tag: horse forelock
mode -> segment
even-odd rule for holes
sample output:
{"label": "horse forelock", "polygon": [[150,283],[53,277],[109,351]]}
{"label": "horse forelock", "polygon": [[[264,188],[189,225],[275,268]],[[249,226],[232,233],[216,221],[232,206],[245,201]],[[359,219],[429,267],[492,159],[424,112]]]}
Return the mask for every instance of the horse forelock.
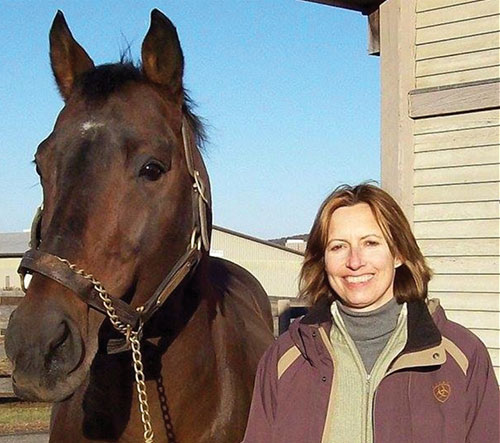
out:
{"label": "horse forelock", "polygon": [[[85,100],[92,102],[98,102],[106,100],[112,94],[119,93],[121,89],[133,82],[140,84],[147,84],[148,82],[143,73],[141,66],[137,66],[130,61],[123,60],[117,63],[106,64],[100,65],[86,72],[79,77],[76,85]],[[192,111],[196,105],[190,97],[187,91],[183,90],[184,98],[182,109],[183,114],[195,138],[198,148],[203,152],[207,138],[204,124],[202,119]],[[92,129],[89,124],[84,126],[82,130]]]}
{"label": "horse forelock", "polygon": [[141,70],[135,66],[130,62],[122,62],[111,64],[103,64],[83,73],[78,79],[77,84],[83,96],[90,101],[98,101],[103,100],[115,92],[118,92],[126,83],[133,82],[140,83],[144,81]]}

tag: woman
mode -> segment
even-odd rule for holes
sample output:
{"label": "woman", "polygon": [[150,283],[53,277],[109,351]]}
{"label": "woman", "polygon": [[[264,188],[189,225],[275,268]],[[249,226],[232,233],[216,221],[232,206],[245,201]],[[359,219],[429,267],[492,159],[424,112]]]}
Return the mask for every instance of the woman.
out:
{"label": "woman", "polygon": [[354,187],[344,185],[332,193],[321,206],[310,234],[300,280],[300,293],[312,306],[307,315],[294,323],[267,351],[259,364],[250,415],[244,443],[294,442],[307,443],[323,442],[440,443],[473,442],[499,442],[499,390],[487,350],[480,340],[465,328],[448,320],[438,300],[427,300],[427,285],[431,275],[403,212],[391,196],[376,186],[363,184]]}

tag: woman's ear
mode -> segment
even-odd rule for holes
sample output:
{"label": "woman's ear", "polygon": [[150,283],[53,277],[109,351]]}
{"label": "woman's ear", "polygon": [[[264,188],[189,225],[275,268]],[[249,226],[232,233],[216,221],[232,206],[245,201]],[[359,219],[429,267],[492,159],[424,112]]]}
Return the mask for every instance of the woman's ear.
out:
{"label": "woman's ear", "polygon": [[394,261],[394,268],[398,268],[399,267],[404,263],[402,259],[398,257],[396,257]]}

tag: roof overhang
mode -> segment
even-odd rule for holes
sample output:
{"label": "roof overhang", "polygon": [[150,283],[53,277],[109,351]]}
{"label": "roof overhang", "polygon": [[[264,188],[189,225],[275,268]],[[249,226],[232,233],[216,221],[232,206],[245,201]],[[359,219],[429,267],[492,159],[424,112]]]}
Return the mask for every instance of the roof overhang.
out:
{"label": "roof overhang", "polygon": [[381,3],[382,3],[386,0],[303,0],[306,1],[313,2],[327,5],[332,6],[358,11],[365,15],[368,15],[377,10]]}

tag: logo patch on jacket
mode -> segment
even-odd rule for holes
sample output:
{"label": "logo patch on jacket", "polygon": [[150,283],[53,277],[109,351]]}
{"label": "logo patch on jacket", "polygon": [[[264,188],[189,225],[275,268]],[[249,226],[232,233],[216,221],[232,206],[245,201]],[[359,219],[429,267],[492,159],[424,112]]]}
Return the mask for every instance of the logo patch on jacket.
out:
{"label": "logo patch on jacket", "polygon": [[436,383],[433,387],[433,393],[435,398],[441,403],[443,403],[447,401],[451,393],[451,386],[448,382],[444,381],[440,381],[442,382]]}

